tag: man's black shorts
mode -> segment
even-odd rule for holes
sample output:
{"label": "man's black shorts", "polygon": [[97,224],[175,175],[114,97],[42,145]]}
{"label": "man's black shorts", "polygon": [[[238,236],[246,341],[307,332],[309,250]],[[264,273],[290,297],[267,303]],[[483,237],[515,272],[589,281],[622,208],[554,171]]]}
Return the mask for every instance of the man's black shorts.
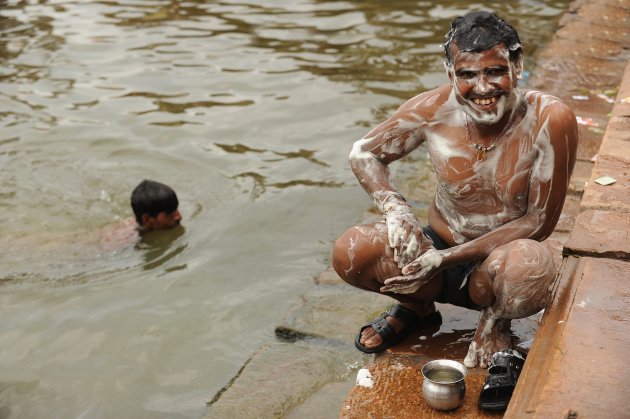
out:
{"label": "man's black shorts", "polygon": [[[472,301],[469,295],[468,286],[469,285],[468,278],[477,263],[478,262],[470,262],[449,267],[443,270],[443,286],[435,302],[450,304],[475,310],[482,309]],[[428,226],[423,228],[424,235],[429,238],[437,250],[443,250],[451,247]]]}

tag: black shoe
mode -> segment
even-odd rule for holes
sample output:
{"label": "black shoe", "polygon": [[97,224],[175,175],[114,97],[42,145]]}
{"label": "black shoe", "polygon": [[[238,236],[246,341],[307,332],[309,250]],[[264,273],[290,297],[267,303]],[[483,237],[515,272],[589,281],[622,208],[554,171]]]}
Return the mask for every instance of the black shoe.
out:
{"label": "black shoe", "polygon": [[507,407],[525,362],[525,356],[519,352],[511,349],[506,349],[493,354],[488,371],[490,374],[485,380],[479,397],[478,404],[480,409],[496,411],[505,410]]}

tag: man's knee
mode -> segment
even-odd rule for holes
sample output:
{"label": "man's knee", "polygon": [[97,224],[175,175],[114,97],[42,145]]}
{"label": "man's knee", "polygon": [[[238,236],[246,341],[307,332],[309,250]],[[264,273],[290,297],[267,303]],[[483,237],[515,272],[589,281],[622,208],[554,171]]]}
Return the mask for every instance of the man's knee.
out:
{"label": "man's knee", "polygon": [[544,280],[554,276],[556,271],[555,265],[553,257],[547,248],[541,243],[533,240],[525,239],[521,239],[513,242],[505,254],[505,263],[507,272],[519,273],[522,278],[533,280]]}
{"label": "man's knee", "polygon": [[357,281],[362,281],[368,271],[368,276],[377,261],[383,257],[385,245],[387,239],[385,226],[369,225],[363,225],[355,226],[349,229],[338,238],[333,246],[332,265],[341,278],[353,285],[357,285]]}
{"label": "man's knee", "polygon": [[506,318],[517,318],[529,316],[537,312],[547,305],[556,271],[552,256],[547,248],[542,244],[536,241],[525,239],[520,239],[495,249],[502,252],[503,260],[496,265],[501,267],[496,276],[492,287],[499,305],[498,312]]}
{"label": "man's knee", "polygon": [[487,270],[495,275],[507,274],[510,277],[537,276],[545,274],[551,271],[555,272],[555,265],[553,257],[549,251],[542,243],[529,239],[518,239],[498,247],[492,251],[484,263],[487,265]]}
{"label": "man's knee", "polygon": [[340,236],[334,243],[332,257],[332,267],[342,279],[347,280],[348,274],[352,269],[353,260],[351,260],[352,246],[353,238],[351,234],[351,229]]}

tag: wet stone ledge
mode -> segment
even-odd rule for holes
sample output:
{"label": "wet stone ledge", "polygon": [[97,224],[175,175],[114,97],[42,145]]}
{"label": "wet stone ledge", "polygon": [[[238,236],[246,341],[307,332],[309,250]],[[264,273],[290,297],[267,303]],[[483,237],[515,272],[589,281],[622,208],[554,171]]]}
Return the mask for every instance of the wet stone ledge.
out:
{"label": "wet stone ledge", "polygon": [[378,316],[390,305],[392,300],[379,294],[370,293],[344,285],[320,285],[301,297],[299,302],[290,310],[282,324],[276,330],[276,334],[281,336],[294,334],[324,338],[348,343],[353,342],[359,326]]}
{"label": "wet stone ledge", "polygon": [[256,351],[235,377],[210,402],[210,412],[206,419],[259,418],[290,418],[307,417],[317,411],[316,417],[336,417],[342,403],[353,384],[357,369],[368,363],[368,357],[355,349],[353,343],[358,326],[367,322],[386,309],[391,302],[390,298],[356,289],[344,283],[331,268],[318,275],[313,287],[295,303],[275,331],[277,341]]}
{"label": "wet stone ledge", "polygon": [[[626,68],[612,113],[612,117],[608,125],[589,181],[580,206],[582,210],[590,209],[630,213],[630,169],[630,129],[630,63]],[[607,176],[615,181],[611,184],[598,184],[597,180]]]}
{"label": "wet stone ledge", "polygon": [[[205,419],[264,418],[282,418],[287,416],[292,409],[303,402],[311,395],[330,383],[345,382],[361,360],[357,358],[357,351],[352,347],[331,341],[311,338],[298,341],[294,343],[276,342],[260,349],[254,354],[228,386],[218,393],[210,403],[210,412]],[[343,396],[341,394],[331,413],[322,417],[335,417]]]}

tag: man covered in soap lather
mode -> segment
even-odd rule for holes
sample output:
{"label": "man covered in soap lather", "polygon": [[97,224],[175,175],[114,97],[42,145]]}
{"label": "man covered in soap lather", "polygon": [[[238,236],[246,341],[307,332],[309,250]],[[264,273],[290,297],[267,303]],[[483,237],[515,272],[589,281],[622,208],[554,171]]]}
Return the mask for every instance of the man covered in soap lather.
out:
{"label": "man covered in soap lather", "polygon": [[[527,317],[543,309],[548,302],[556,270],[551,253],[540,242],[551,234],[560,216],[576,157],[577,125],[574,113],[555,97],[536,91],[523,91],[516,86],[523,69],[522,46],[514,28],[497,16],[487,12],[474,12],[453,20],[444,45],[446,69],[450,83],[419,95],[404,103],[392,116],[355,143],[349,157],[351,167],[360,183],[384,215],[382,222],[351,227],[336,241],[333,253],[333,265],[338,274],[351,285],[390,296],[399,302],[361,330],[354,341],[357,348],[368,353],[378,352],[396,344],[408,333],[438,319],[434,302],[448,303],[481,311],[478,327],[464,362],[467,367],[487,366],[493,353],[510,347],[510,319]],[[416,220],[411,206],[390,182],[388,165],[412,151],[425,142],[438,179],[437,190],[426,220]]]}

